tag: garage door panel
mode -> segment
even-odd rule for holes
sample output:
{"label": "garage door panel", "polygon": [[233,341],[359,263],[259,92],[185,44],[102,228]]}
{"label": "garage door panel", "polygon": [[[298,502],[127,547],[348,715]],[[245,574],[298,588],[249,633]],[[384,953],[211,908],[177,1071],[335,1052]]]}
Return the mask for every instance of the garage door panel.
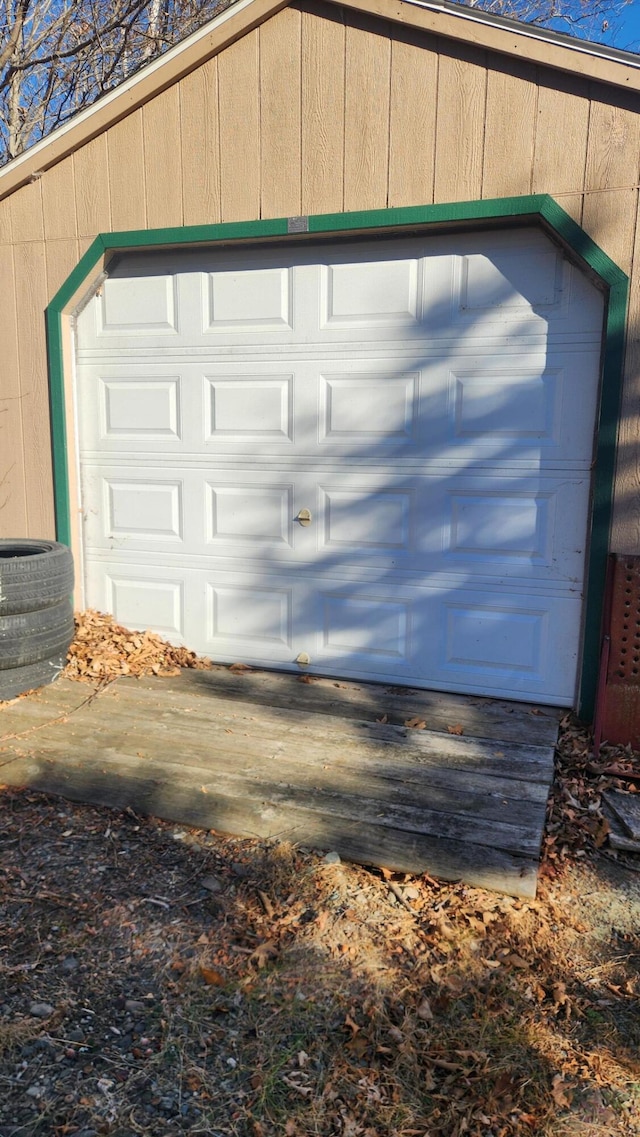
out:
{"label": "garage door panel", "polygon": [[528,230],[426,238],[164,253],[123,258],[78,320],[78,389],[86,600],[134,627],[149,626],[216,659],[295,668],[298,656],[309,657],[311,670],[500,696],[571,702],[576,680],[603,308],[602,296],[540,231]]}
{"label": "garage door panel", "polygon": [[165,541],[182,541],[184,532],[183,480],[152,479],[147,476],[128,479],[113,475],[103,479],[103,494],[105,501],[103,516],[106,523],[105,538],[144,540],[155,538]]}
{"label": "garage door panel", "polygon": [[320,267],[321,331],[334,327],[344,329],[379,329],[381,325],[404,330],[417,324],[421,314],[421,298],[419,288],[419,261],[413,259],[386,261],[358,261],[354,263],[332,264]]}
{"label": "garage door panel", "polygon": [[176,375],[162,377],[152,377],[144,379],[135,376],[116,378],[100,377],[98,381],[101,389],[98,396],[101,415],[102,436],[130,444],[134,439],[157,440],[163,443],[169,439],[179,441],[181,432],[180,413],[180,377]]}
{"label": "garage door panel", "polygon": [[[173,478],[169,466],[91,466],[85,461],[85,497],[104,504],[86,511],[86,544],[98,551],[117,547],[123,557],[155,549],[169,555],[174,548],[182,558],[217,558],[237,564],[266,557],[291,567],[315,564],[326,573],[373,566],[399,576],[407,573],[424,580],[437,573],[491,577],[505,581],[556,582],[569,590],[580,586],[585,550],[584,518],[589,496],[589,478],[582,476],[468,474],[445,466],[419,475],[413,470],[400,477],[395,469],[348,473],[272,466],[253,472],[225,469],[177,468]],[[308,525],[297,519],[307,509]]]}
{"label": "garage door panel", "polygon": [[112,611],[118,621],[137,628],[154,627],[178,643],[186,643],[222,662],[244,661],[253,665],[295,667],[299,653],[308,654],[312,671],[465,691],[479,691],[507,698],[530,692],[542,701],[565,704],[573,699],[581,601],[560,596],[506,593],[497,585],[476,591],[453,579],[449,587],[439,579],[421,586],[376,581],[328,586],[322,577],[311,573],[298,577],[242,569],[234,572],[176,564],[168,567],[147,562],[129,563],[87,558],[87,604]]}
{"label": "garage door panel", "polygon": [[207,319],[204,332],[221,332],[242,335],[256,331],[262,334],[266,331],[293,331],[293,292],[292,269],[273,267],[208,273],[205,279],[206,311]]}
{"label": "garage door panel", "polygon": [[138,366],[87,364],[83,369],[84,388],[80,415],[82,447],[84,453],[174,453],[207,457],[222,453],[258,455],[343,456],[380,460],[488,462],[506,465],[544,463],[568,467],[590,467],[597,387],[588,377],[598,372],[599,352],[500,352],[492,360],[481,354],[427,360],[372,357],[370,347],[364,359],[362,352],[322,361],[288,355],[285,368],[282,359],[203,366],[192,361],[170,366],[145,361]]}
{"label": "garage door panel", "polygon": [[137,280],[117,279],[105,281],[96,310],[96,337],[108,337],[126,332],[127,336],[174,335],[178,332],[178,280],[170,275],[146,278],[142,288]]}
{"label": "garage door panel", "polygon": [[234,583],[208,580],[206,584],[206,639],[214,653],[234,651],[248,653],[255,657],[265,658],[274,649],[290,661],[293,644],[293,587],[283,582],[280,587],[266,583],[241,583],[236,576]]}
{"label": "garage door panel", "polygon": [[105,573],[104,578],[105,587],[102,596],[97,589],[89,603],[114,614],[118,622],[127,627],[140,628],[152,628],[167,637],[174,643],[185,643],[184,621],[185,603],[185,582],[181,579],[173,579],[166,577],[162,579],[151,580],[146,570],[127,576],[123,575],[121,569]]}
{"label": "garage door panel", "polygon": [[205,395],[206,413],[204,442],[216,442],[224,438],[233,443],[244,440],[261,440],[293,442],[293,376],[289,374],[269,377],[250,376],[240,377],[227,376],[205,377],[207,387]]}
{"label": "garage door panel", "polygon": [[279,546],[286,550],[293,549],[294,503],[294,485],[266,485],[262,482],[249,482],[230,484],[217,483],[207,480],[206,485],[207,507],[207,531],[205,539],[210,542],[227,546],[232,556],[237,556],[238,547],[247,543],[259,545],[262,554],[267,546]]}
{"label": "garage door panel", "polygon": [[363,368],[357,376],[351,371],[319,376],[321,409],[320,444],[337,442],[348,448],[378,446],[388,443],[395,447],[415,444],[419,431],[418,408],[418,390],[419,376],[415,373],[397,375],[378,368],[367,371]]}

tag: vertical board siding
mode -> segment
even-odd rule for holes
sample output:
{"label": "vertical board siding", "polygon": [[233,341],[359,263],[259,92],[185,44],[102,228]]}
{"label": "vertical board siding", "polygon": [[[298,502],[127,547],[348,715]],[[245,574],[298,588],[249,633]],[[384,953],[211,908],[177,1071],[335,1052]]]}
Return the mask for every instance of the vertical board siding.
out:
{"label": "vertical board siding", "polygon": [[593,99],[591,106],[585,182],[585,190],[613,189],[637,184],[640,165],[640,115],[619,107]]}
{"label": "vertical board siding", "polygon": [[582,225],[584,195],[580,193],[568,194],[559,193],[554,195],[557,202],[573,219],[577,224]]}
{"label": "vertical board siding", "polygon": [[344,180],[344,209],[351,210],[383,208],[387,206],[391,40],[354,27],[346,27],[345,91]]}
{"label": "vertical board siding", "polygon": [[11,238],[14,244],[31,241],[41,241],[44,236],[44,224],[42,198],[42,178],[22,187],[17,193],[13,195],[8,204],[11,218]]}
{"label": "vertical board siding", "polygon": [[80,236],[93,238],[96,234],[111,228],[108,170],[107,135],[102,135],[86,144],[73,155],[78,232]]}
{"label": "vertical board siding", "polygon": [[153,228],[183,225],[182,200],[182,182],[183,174],[181,154],[179,88],[177,84],[160,94],[143,108],[144,165],[145,169],[145,190],[148,227]]}
{"label": "vertical board siding", "polygon": [[46,289],[47,297],[53,297],[73,270],[79,259],[78,246],[78,241],[74,239],[49,241],[45,246],[46,252]]}
{"label": "vertical board siding", "polygon": [[74,239],[78,233],[76,209],[74,170],[72,157],[68,157],[44,173],[42,177],[42,192],[44,227],[45,240]]}
{"label": "vertical board siding", "polygon": [[111,128],[107,135],[109,182],[111,213],[111,227],[116,231],[144,228],[147,222],[146,213],[144,161],[143,111],[138,110]]}
{"label": "vertical board siding", "polygon": [[537,92],[533,70],[520,65],[518,74],[489,69],[488,74],[482,197],[487,198],[512,195],[525,195],[531,193],[532,164],[534,145]]}
{"label": "vertical board siding", "polygon": [[631,273],[633,244],[635,231],[637,190],[626,189],[585,193],[582,219],[584,227],[604,250],[627,274]]}
{"label": "vertical board siding", "polygon": [[486,68],[467,59],[443,54],[440,59],[439,72],[435,158],[435,202],[474,200],[481,198],[483,166],[486,85],[487,73]]}
{"label": "vertical board siding", "polygon": [[434,164],[437,86],[438,82],[438,57],[436,52],[418,44],[398,40],[392,43],[391,52],[389,171],[388,203],[390,207],[432,203],[434,188]]}
{"label": "vertical board siding", "polygon": [[302,12],[302,167],[301,171],[302,191],[302,213],[342,212],[344,206],[344,87],[345,79],[345,27],[340,23]]}
{"label": "vertical board siding", "polygon": [[20,383],[17,336],[17,319],[13,256],[13,250],[9,245],[0,246],[0,294],[2,298],[2,319],[0,323],[0,357],[2,361],[0,395],[0,535],[26,534],[28,524],[27,519],[23,439],[22,434],[22,401]]}
{"label": "vertical board siding", "polygon": [[299,215],[301,210],[301,13],[294,9],[285,9],[260,28],[259,36],[260,54],[260,128],[261,150],[261,216],[266,218]]}
{"label": "vertical board siding", "polygon": [[[552,195],[583,191],[590,108],[588,99],[581,93],[575,93],[569,88],[575,85],[559,76],[566,90],[560,90],[543,84],[539,87],[532,183],[532,193],[544,192]],[[575,84],[578,91],[582,85]]]}
{"label": "vertical board siding", "polygon": [[180,106],[181,124],[183,213],[185,225],[213,224],[221,220],[220,190],[220,160],[218,106],[218,61],[214,58],[182,80]]}
{"label": "vertical board siding", "polygon": [[640,550],[640,464],[639,427],[640,375],[640,204],[639,200],[634,247],[629,302],[629,319],[625,365],[625,381],[623,387],[619,428],[616,479],[616,489],[612,533],[612,549],[617,552],[637,554]]}
{"label": "vertical board siding", "polygon": [[15,294],[18,319],[18,353],[21,383],[22,421],[25,461],[25,476],[28,530],[33,536],[51,537],[54,532],[46,344],[44,330],[44,311],[47,301],[45,251],[44,242],[30,242],[15,246]]}
{"label": "vertical board siding", "polygon": [[260,217],[260,171],[258,31],[253,31],[227,48],[218,59],[219,89],[219,111],[221,182],[221,213],[223,221],[254,220]]}

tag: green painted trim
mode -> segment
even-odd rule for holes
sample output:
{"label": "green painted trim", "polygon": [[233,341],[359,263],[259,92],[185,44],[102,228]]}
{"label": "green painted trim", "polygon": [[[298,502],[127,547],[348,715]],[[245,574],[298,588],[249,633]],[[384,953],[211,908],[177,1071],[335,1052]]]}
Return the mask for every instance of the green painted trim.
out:
{"label": "green painted trim", "polygon": [[[579,712],[586,719],[593,715],[598,672],[604,587],[610,532],[628,292],[628,277],[550,195],[530,195],[519,197],[311,216],[307,219],[309,236],[373,231],[378,233],[448,225],[530,219],[532,223],[545,224],[602,282],[608,294],[597,455],[593,489],[591,540],[588,559]],[[110,252],[199,245],[236,241],[258,241],[265,238],[288,237],[288,218],[269,220],[111,233],[98,236],[50,303],[46,312],[56,520],[58,539],[69,544],[71,533],[67,445],[66,441],[62,339],[62,316],[72,299],[103,255]],[[300,239],[299,230],[291,238]]]}

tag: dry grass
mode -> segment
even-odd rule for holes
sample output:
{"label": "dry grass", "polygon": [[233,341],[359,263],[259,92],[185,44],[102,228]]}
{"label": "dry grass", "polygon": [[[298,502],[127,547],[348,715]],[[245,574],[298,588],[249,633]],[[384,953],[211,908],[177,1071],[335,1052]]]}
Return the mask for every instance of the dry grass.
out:
{"label": "dry grass", "polygon": [[[1,981],[0,1135],[149,1134],[189,1133],[223,1137],[396,1137],[638,1136],[640,1017],[637,1004],[640,899],[636,877],[606,862],[568,866],[530,903],[456,885],[404,878],[326,861],[319,855],[287,845],[229,839],[13,790],[1,798],[5,879],[2,896]],[[50,1003],[52,1015],[38,1023],[29,1012],[32,1001]],[[589,897],[597,897],[594,920]]]}

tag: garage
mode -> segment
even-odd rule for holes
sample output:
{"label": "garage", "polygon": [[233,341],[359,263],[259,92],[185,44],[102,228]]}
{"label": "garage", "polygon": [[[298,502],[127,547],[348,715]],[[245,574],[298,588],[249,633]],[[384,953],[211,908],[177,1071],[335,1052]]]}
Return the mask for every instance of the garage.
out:
{"label": "garage", "polygon": [[575,699],[581,643],[595,423],[599,396],[604,308],[603,294],[539,226],[468,232],[423,232],[348,240],[259,242],[120,254],[107,264],[105,276],[76,319],[75,392],[84,601],[132,627],[150,627],[219,661],[566,705]]}

